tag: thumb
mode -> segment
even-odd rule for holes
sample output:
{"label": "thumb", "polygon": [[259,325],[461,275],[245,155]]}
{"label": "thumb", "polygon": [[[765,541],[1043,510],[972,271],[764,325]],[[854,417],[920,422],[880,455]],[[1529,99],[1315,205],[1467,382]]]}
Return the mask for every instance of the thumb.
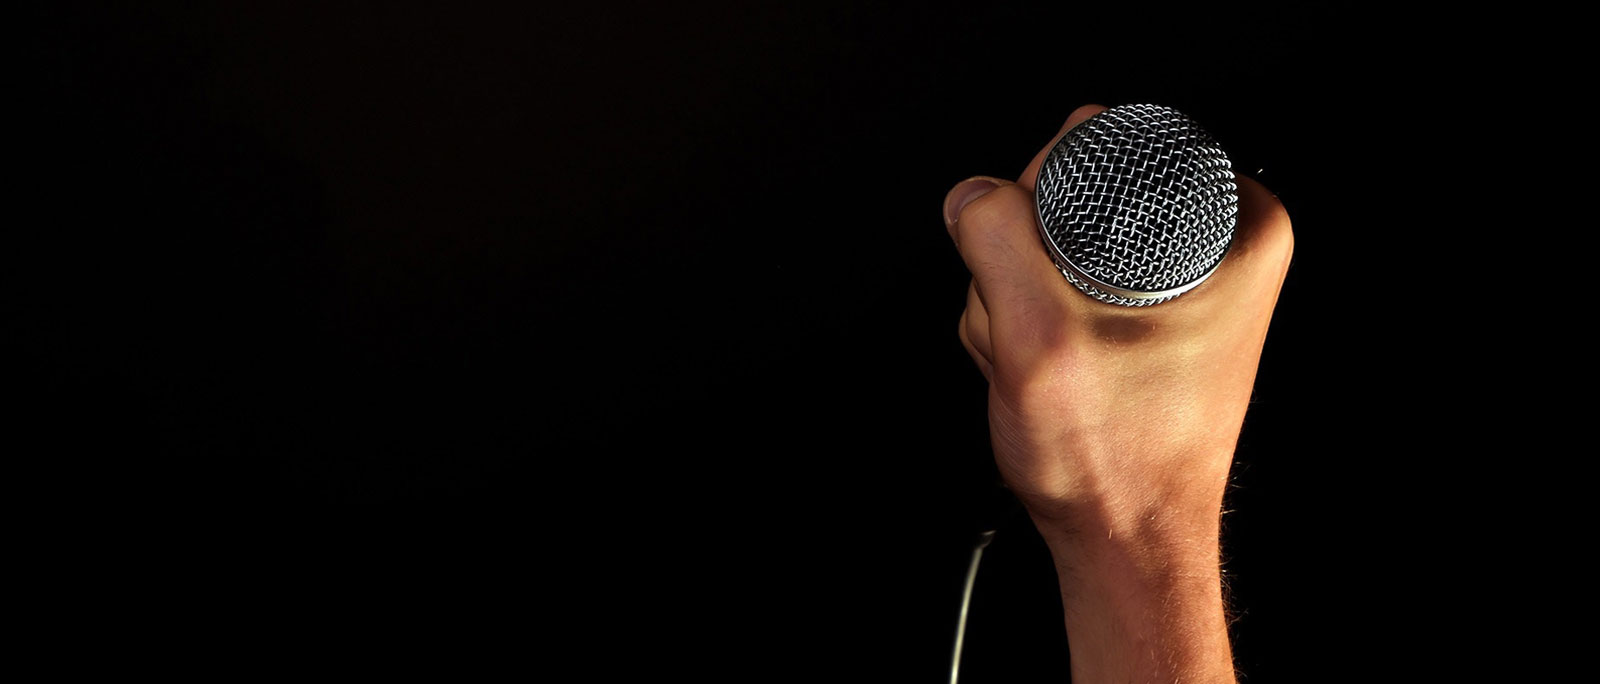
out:
{"label": "thumb", "polygon": [[953,239],[968,269],[973,275],[979,296],[990,317],[991,325],[1027,335],[1050,334],[1066,317],[1068,304],[1064,301],[1063,277],[1048,254],[1039,231],[1033,193],[1014,182],[979,175],[964,181],[951,190],[946,199],[945,217]]}

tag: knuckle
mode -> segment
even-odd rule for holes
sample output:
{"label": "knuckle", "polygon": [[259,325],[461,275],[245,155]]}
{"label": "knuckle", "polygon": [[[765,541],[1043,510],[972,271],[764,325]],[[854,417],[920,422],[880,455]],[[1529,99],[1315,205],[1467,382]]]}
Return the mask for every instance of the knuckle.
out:
{"label": "knuckle", "polygon": [[1021,292],[1012,295],[999,304],[1005,311],[998,319],[991,319],[997,335],[1004,335],[1008,346],[1032,356],[1048,356],[1067,352],[1076,344],[1079,336],[1077,319],[1053,293]]}
{"label": "knuckle", "polygon": [[[1037,315],[1033,316],[1019,317],[1009,323],[1010,342],[1015,346],[1029,351],[1029,356],[1047,358],[1065,353],[1071,348],[1072,338],[1070,329],[1054,316]],[[1043,307],[1033,307],[1037,311]]]}
{"label": "knuckle", "polygon": [[1284,207],[1274,199],[1272,208],[1264,219],[1260,239],[1268,252],[1286,260],[1292,255],[1294,244],[1294,237],[1292,223],[1288,214]]}
{"label": "knuckle", "polygon": [[1293,250],[1294,242],[1292,223],[1286,209],[1277,198],[1264,194],[1250,204],[1248,214],[1241,215],[1241,220],[1238,250],[1244,258],[1264,263],[1288,260]]}
{"label": "knuckle", "polygon": [[1025,413],[1035,413],[1060,402],[1064,395],[1064,374],[1056,367],[1044,364],[1007,364],[1002,368],[997,366],[995,389],[1005,404]]}
{"label": "knuckle", "polygon": [[1007,328],[1008,337],[1003,344],[997,339],[996,344],[1006,349],[1006,375],[1003,387],[1013,405],[1021,406],[1058,396],[1061,385],[1075,365],[1074,360],[1079,352],[1079,342],[1067,326],[1041,324],[1036,322]]}
{"label": "knuckle", "polygon": [[961,211],[957,227],[963,239],[981,236],[999,228],[1023,221],[1032,221],[1034,209],[1026,191],[1015,183],[1008,183],[1000,186],[968,203]]}

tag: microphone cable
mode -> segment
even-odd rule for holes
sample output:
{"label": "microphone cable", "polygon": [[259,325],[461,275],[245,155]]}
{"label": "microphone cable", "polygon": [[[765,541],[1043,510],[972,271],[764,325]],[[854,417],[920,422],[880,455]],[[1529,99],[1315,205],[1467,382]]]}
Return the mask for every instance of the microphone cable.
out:
{"label": "microphone cable", "polygon": [[959,670],[970,603],[984,550],[991,544],[999,528],[1024,510],[1019,500],[1004,486],[994,492],[998,500],[987,507],[987,517],[981,526],[984,530],[973,547],[963,588],[950,668],[950,684],[958,684]]}

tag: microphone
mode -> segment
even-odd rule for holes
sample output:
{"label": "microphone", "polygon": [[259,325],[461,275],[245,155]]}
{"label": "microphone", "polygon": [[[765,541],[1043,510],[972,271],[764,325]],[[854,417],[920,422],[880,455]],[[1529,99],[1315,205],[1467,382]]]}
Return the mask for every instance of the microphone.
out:
{"label": "microphone", "polygon": [[1035,204],[1042,239],[1063,276],[1083,293],[1105,303],[1140,308],[1171,300],[1203,282],[1219,266],[1232,242],[1239,200],[1231,162],[1215,140],[1187,116],[1170,107],[1134,103],[1105,110],[1069,129],[1056,140],[1040,167],[1035,185]]}

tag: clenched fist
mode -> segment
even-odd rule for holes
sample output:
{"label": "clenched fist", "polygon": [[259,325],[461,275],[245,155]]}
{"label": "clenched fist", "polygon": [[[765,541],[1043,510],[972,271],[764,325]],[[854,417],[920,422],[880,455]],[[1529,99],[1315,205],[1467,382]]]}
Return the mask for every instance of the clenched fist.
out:
{"label": "clenched fist", "polygon": [[[959,328],[960,339],[989,383],[988,410],[994,454],[1002,476],[1026,507],[1052,548],[1061,574],[1075,681],[1233,681],[1219,587],[1217,532],[1222,497],[1271,315],[1290,261],[1293,239],[1287,214],[1272,193],[1250,179],[1238,176],[1240,207],[1233,245],[1217,271],[1191,291],[1156,306],[1128,308],[1102,303],[1080,293],[1058,271],[1041,240],[1034,207],[1033,182],[1049,146],[1038,152],[1016,183],[980,176],[959,183],[946,197],[945,222],[972,278]],[[1086,105],[1071,114],[1063,131],[1106,108]]]}

